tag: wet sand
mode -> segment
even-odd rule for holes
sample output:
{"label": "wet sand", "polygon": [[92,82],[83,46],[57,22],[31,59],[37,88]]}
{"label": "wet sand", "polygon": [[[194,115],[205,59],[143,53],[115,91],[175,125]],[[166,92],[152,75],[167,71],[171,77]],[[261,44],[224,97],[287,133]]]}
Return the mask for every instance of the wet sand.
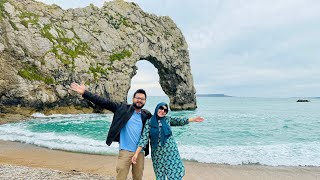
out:
{"label": "wet sand", "polygon": [[[7,173],[2,171],[11,172],[23,172],[22,174],[29,179],[39,179],[43,178],[48,179],[115,179],[116,172],[115,169],[117,158],[116,156],[96,155],[77,153],[55,150],[48,149],[22,143],[5,141],[0,141],[0,179],[6,179]],[[243,165],[239,166],[223,165],[209,164],[186,161],[183,161],[187,172],[183,180],[210,180],[212,179],[227,180],[237,179],[242,180],[251,180],[261,179],[265,180],[269,179],[290,180],[320,180],[320,167],[276,167],[253,165]],[[145,160],[144,180],[155,179],[154,173],[152,167],[152,163],[150,159]],[[19,175],[19,173],[10,173],[11,179],[15,179],[14,177]],[[42,172],[44,172],[51,172],[48,174]],[[129,179],[131,176],[129,172]]]}

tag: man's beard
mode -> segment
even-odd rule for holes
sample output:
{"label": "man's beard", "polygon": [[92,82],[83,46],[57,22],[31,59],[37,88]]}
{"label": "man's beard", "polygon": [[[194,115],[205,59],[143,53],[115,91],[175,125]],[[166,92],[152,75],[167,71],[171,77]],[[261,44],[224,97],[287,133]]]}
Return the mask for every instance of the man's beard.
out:
{"label": "man's beard", "polygon": [[144,105],[143,103],[141,106],[139,106],[135,103],[133,103],[133,106],[138,109],[142,109]]}

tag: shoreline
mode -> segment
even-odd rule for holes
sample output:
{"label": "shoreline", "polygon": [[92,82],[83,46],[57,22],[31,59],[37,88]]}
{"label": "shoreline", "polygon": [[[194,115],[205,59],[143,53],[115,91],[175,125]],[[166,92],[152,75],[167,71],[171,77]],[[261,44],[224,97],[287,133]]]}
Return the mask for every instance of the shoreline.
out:
{"label": "shoreline", "polygon": [[[66,151],[54,150],[23,143],[0,140],[0,171],[3,164],[10,169],[11,165],[15,165],[11,168],[24,169],[25,166],[33,169],[30,171],[39,171],[39,168],[50,170],[50,169],[55,170],[62,171],[65,176],[63,177],[69,177],[76,176],[75,172],[79,174],[83,173],[83,177],[92,176],[109,178],[110,179],[114,178],[116,174],[115,165],[116,167],[117,156],[105,155],[98,155],[78,153]],[[244,180],[249,179],[286,179],[290,180],[294,179],[309,180],[320,179],[320,167],[294,167],[278,166],[278,167],[258,165],[224,165],[194,162],[192,161],[183,161],[186,169],[186,174],[183,179],[186,180],[194,180],[199,179],[203,180],[208,179],[223,179],[227,180],[236,179]],[[145,159],[144,179],[155,179],[151,159]],[[128,177],[131,177],[130,172]],[[1,172],[0,177],[2,177]]]}
{"label": "shoreline", "polygon": [[0,125],[9,123],[13,123],[33,119],[32,114],[37,113],[41,113],[45,115],[60,114],[90,114],[95,113],[106,114],[110,114],[111,112],[107,110],[103,110],[98,112],[95,112],[95,110],[91,108],[80,107],[71,105],[72,106],[62,107],[57,107],[55,108],[38,110],[34,108],[25,107],[13,106],[9,106],[1,105],[0,103]]}

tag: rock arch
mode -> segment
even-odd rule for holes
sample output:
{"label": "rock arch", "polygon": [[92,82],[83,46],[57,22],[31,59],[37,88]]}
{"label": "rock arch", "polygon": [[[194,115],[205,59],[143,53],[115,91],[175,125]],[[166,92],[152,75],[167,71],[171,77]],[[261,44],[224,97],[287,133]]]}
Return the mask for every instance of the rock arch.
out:
{"label": "rock arch", "polygon": [[172,61],[151,56],[142,59],[149,61],[152,65],[153,64],[156,69],[158,69],[159,80],[160,86],[161,84],[162,89],[169,98],[170,100],[170,109],[174,110],[189,109],[195,109],[196,107],[195,89],[193,85],[193,81],[192,76],[190,73],[190,66],[183,63],[180,60],[173,64],[171,64]]}
{"label": "rock arch", "polygon": [[[14,73],[10,73],[10,77],[5,75],[0,82],[0,104],[20,104],[24,106],[62,106],[74,104],[83,105],[83,101],[70,95],[67,88],[71,81],[84,82],[88,85],[90,91],[107,97],[119,102],[125,102],[132,78],[136,73],[136,63],[140,60],[146,60],[153,64],[158,70],[161,88],[170,97],[170,106],[172,110],[195,109],[196,105],[195,89],[193,83],[187,44],[180,30],[169,17],[160,17],[143,12],[137,4],[118,0],[107,2],[100,8],[91,5],[85,8],[81,8],[64,10],[55,5],[46,5],[42,3],[30,0],[21,1],[17,0],[3,1],[0,8],[4,12],[0,14],[0,60],[2,65],[9,67],[3,69],[14,69]],[[3,59],[12,59],[9,64]]]}

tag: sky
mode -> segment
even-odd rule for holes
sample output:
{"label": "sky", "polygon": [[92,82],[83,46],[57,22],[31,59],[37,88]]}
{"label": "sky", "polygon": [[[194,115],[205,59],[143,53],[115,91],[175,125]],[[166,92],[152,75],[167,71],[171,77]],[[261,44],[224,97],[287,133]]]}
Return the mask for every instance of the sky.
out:
{"label": "sky", "polygon": [[[127,0],[136,3],[146,12],[160,16],[169,16],[181,30],[188,44],[191,68],[197,94],[223,94],[242,97],[320,97],[320,1],[315,0],[189,0]],[[137,75],[133,77],[129,94],[139,88],[144,88],[150,96],[165,95],[160,86],[157,71],[152,64],[146,61],[139,61]],[[55,3],[64,9],[88,6],[91,3],[99,7],[103,6],[104,0],[74,0],[70,1],[62,0],[38,0],[50,4]]]}

